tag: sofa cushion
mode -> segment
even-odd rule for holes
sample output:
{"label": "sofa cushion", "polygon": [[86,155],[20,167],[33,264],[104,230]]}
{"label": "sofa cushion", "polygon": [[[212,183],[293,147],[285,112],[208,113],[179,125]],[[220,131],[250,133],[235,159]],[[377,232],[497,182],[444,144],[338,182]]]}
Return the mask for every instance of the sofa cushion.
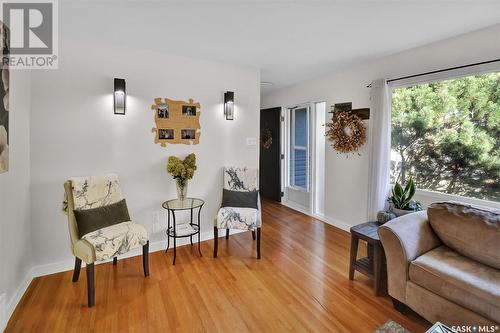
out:
{"label": "sofa cushion", "polygon": [[78,228],[78,231],[80,238],[89,233],[106,227],[131,220],[129,214],[125,198],[113,204],[89,209],[78,210],[74,210],[74,213]]}
{"label": "sofa cushion", "polygon": [[483,325],[487,326],[496,325],[495,321],[488,319],[476,312],[461,305],[444,298],[439,295],[420,286],[410,281],[407,282],[405,304],[424,318],[431,323],[439,322],[444,323],[450,327],[454,326],[475,325]]}
{"label": "sofa cushion", "polygon": [[237,207],[258,209],[257,200],[258,202],[258,191],[250,191],[246,192],[242,191],[235,191],[223,189],[223,196],[222,200],[221,207]]}
{"label": "sofa cushion", "polygon": [[216,227],[222,229],[236,229],[251,230],[255,230],[255,228],[260,227],[259,222],[258,216],[259,212],[257,209],[250,208],[232,207],[223,207],[219,209],[218,214],[216,220]]}
{"label": "sofa cushion", "polygon": [[148,234],[144,226],[129,221],[123,223],[117,224],[89,233],[82,237],[82,239],[91,244],[95,251],[95,260],[98,261],[107,260],[144,245],[148,242]]}
{"label": "sofa cushion", "polygon": [[500,210],[483,208],[451,202],[432,203],[428,209],[428,216],[431,226],[440,239],[449,247],[466,256],[487,265],[500,269]]}
{"label": "sofa cushion", "polygon": [[436,248],[424,254],[416,259],[410,264],[409,276],[412,282],[453,302],[478,313],[491,320],[500,322],[500,271],[487,265],[482,264],[476,261],[464,256],[449,248],[443,245]]}

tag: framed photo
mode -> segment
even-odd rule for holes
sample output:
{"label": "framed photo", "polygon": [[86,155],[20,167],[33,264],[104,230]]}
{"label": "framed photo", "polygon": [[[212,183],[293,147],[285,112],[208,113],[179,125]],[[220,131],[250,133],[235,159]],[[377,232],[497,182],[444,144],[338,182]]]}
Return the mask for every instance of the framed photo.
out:
{"label": "framed photo", "polygon": [[162,104],[158,105],[157,112],[157,117],[162,119],[166,119],[169,118],[169,111],[168,104],[164,103],[160,103]]}
{"label": "framed photo", "polygon": [[155,144],[159,144],[162,148],[174,144],[191,145],[199,144],[201,135],[201,127],[200,123],[201,109],[200,103],[196,102],[192,99],[186,100],[174,100],[167,98],[157,97],[151,106],[151,110],[154,120],[156,126],[151,129]]}
{"label": "framed photo", "polygon": [[196,133],[195,129],[182,129],[181,132],[181,139],[187,140],[191,140],[195,139]]}
{"label": "framed photo", "polygon": [[182,108],[182,115],[187,116],[196,116],[196,106],[187,105],[183,105]]}
{"label": "framed photo", "polygon": [[[9,135],[10,131],[9,126],[9,69],[2,61],[0,64],[0,174],[8,171],[9,167]],[[2,58],[9,56],[9,30],[5,24],[0,21],[0,45]]]}
{"label": "framed photo", "polygon": [[173,140],[174,138],[174,130],[172,129],[159,129],[158,132],[158,139],[161,140]]}

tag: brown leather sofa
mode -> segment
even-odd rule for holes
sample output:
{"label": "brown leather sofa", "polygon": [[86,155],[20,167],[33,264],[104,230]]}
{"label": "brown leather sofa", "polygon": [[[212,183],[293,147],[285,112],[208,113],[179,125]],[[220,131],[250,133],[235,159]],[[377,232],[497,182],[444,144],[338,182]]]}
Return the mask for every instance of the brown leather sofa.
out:
{"label": "brown leather sofa", "polygon": [[500,322],[500,210],[488,209],[450,202],[432,204],[427,210],[402,216],[390,221],[379,228],[379,235],[386,254],[388,277],[388,291],[396,308],[402,312],[406,305],[432,323],[439,321],[451,326],[474,325],[493,325]]}

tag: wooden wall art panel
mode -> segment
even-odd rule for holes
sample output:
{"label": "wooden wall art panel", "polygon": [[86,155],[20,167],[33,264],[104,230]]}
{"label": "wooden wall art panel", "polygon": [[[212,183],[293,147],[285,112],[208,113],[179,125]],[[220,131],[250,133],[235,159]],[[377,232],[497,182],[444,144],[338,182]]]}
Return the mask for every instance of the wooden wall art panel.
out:
{"label": "wooden wall art panel", "polygon": [[[0,174],[8,171],[9,167],[9,136],[10,132],[9,125],[9,115],[12,111],[9,112],[9,67],[2,61],[0,64]],[[8,58],[10,50],[9,39],[9,30],[5,24],[0,21],[0,54],[4,60]]]}
{"label": "wooden wall art panel", "polygon": [[187,144],[191,145],[200,143],[201,129],[199,118],[201,113],[200,108],[200,103],[196,103],[190,98],[188,102],[172,100],[167,98],[155,98],[154,103],[151,107],[154,113],[154,118],[156,127],[151,129],[155,135],[154,142],[164,147],[168,144]]}

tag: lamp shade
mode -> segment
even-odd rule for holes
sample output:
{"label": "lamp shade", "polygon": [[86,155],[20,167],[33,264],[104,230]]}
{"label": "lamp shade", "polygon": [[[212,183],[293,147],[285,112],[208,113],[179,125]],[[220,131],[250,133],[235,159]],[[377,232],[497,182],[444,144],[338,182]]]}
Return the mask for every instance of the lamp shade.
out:
{"label": "lamp shade", "polygon": [[114,81],[114,114],[125,115],[126,107],[126,84],[124,79],[115,78]]}
{"label": "lamp shade", "polygon": [[228,91],[224,93],[224,113],[227,121],[228,120],[234,120],[234,92]]}

